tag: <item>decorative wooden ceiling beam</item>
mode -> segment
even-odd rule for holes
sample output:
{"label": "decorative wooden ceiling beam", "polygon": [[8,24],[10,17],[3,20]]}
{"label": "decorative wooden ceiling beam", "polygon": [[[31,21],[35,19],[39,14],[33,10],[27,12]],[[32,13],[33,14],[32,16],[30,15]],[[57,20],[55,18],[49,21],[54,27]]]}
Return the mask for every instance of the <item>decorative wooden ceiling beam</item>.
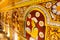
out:
{"label": "decorative wooden ceiling beam", "polygon": [[[45,2],[51,1],[53,0],[33,0],[29,1],[24,1],[26,2],[19,1],[23,3],[16,4],[15,6],[7,7],[7,6],[1,9],[0,11],[5,11],[16,8],[26,6],[34,4],[37,4]],[[4,3],[3,2],[3,4],[4,4]]]}

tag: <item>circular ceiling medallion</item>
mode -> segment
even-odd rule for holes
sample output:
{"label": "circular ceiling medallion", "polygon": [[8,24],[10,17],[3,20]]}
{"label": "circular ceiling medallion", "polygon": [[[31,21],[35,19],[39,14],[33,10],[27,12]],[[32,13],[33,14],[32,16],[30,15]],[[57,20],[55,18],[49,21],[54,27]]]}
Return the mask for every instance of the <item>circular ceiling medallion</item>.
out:
{"label": "circular ceiling medallion", "polygon": [[40,38],[44,38],[44,36],[43,32],[39,32],[39,34]]}
{"label": "circular ceiling medallion", "polygon": [[39,11],[38,13],[37,11],[35,14],[36,17],[39,17],[40,15]]}
{"label": "circular ceiling medallion", "polygon": [[46,8],[51,8],[52,7],[52,3],[51,2],[47,2],[46,4]]}
{"label": "circular ceiling medallion", "polygon": [[39,21],[39,26],[43,27],[44,26],[44,22],[43,21]]}
{"label": "circular ceiling medallion", "polygon": [[30,21],[27,21],[27,26],[31,25],[30,24]]}

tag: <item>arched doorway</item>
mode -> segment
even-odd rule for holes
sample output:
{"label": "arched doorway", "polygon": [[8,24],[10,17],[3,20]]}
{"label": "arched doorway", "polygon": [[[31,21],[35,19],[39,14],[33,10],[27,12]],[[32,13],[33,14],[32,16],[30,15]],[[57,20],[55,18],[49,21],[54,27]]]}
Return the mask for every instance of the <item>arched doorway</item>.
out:
{"label": "arched doorway", "polygon": [[[32,40],[33,38],[36,38],[37,40],[44,40],[46,38],[44,37],[45,36],[45,19],[43,15],[41,12],[39,12],[40,11],[34,10],[29,13],[28,15],[30,15],[26,18],[26,27],[28,28],[26,30],[29,30],[30,29],[31,32],[30,32],[31,34],[30,34],[26,32],[26,37],[28,40]],[[30,18],[30,17],[32,17]],[[32,21],[34,21],[32,22]],[[33,23],[33,22],[35,22]],[[35,26],[34,25],[35,25]],[[33,29],[32,29],[33,28]],[[32,37],[33,37],[33,38]]]}
{"label": "arched doorway", "polygon": [[[25,25],[26,35],[26,39],[29,40],[45,40],[45,35],[46,23],[46,16],[45,16],[43,11],[41,9],[37,8],[32,8],[30,12],[30,10],[25,14],[27,14],[25,18],[26,22],[25,20]],[[33,10],[32,11],[32,9],[33,9]]]}

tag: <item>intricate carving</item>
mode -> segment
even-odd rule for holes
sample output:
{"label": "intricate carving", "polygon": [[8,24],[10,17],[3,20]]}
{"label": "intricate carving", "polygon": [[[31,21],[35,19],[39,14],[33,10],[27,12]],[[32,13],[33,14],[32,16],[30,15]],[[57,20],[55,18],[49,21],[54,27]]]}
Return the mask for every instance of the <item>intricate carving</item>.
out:
{"label": "intricate carving", "polygon": [[48,26],[46,32],[46,40],[60,40],[60,35],[59,37],[60,33],[60,27],[56,28],[57,27],[52,27]]}

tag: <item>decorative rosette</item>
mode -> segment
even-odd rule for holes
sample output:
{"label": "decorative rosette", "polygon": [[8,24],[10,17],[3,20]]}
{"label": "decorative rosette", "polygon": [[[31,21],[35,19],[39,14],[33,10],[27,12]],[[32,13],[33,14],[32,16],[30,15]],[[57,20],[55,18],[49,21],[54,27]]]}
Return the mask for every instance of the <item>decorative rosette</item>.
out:
{"label": "decorative rosette", "polygon": [[47,2],[46,4],[46,8],[51,8],[52,7],[52,3],[51,2]]}
{"label": "decorative rosette", "polygon": [[39,11],[38,13],[37,11],[35,14],[36,17],[39,17],[40,15]]}
{"label": "decorative rosette", "polygon": [[31,25],[30,24],[30,21],[27,21],[27,26]]}
{"label": "decorative rosette", "polygon": [[43,21],[39,21],[39,26],[43,27],[44,26],[44,22]]}
{"label": "decorative rosette", "polygon": [[53,4],[52,11],[53,13],[57,15],[60,15],[60,2],[57,2],[54,6]]}
{"label": "decorative rosette", "polygon": [[44,33],[43,32],[39,32],[39,34],[40,38],[44,38]]}

